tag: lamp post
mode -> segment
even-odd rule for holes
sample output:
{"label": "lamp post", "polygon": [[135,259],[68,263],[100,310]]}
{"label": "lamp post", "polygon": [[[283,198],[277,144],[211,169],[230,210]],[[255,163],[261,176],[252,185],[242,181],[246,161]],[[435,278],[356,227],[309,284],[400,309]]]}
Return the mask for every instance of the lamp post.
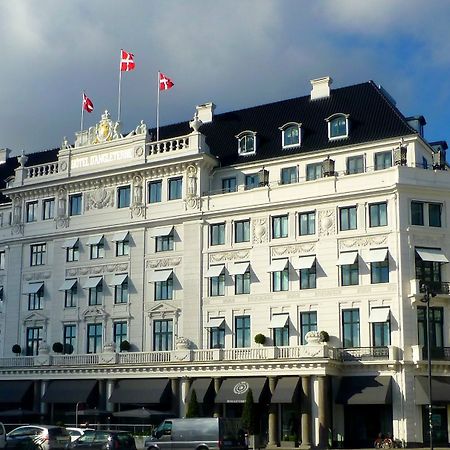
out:
{"label": "lamp post", "polygon": [[430,299],[437,294],[430,292],[429,286],[423,283],[422,287],[424,291],[424,296],[421,302],[425,303],[426,307],[426,328],[427,348],[427,360],[428,382],[428,394],[429,396],[428,413],[429,439],[430,443],[430,450],[433,450],[433,436],[432,413],[432,377],[431,354],[431,348],[430,317]]}

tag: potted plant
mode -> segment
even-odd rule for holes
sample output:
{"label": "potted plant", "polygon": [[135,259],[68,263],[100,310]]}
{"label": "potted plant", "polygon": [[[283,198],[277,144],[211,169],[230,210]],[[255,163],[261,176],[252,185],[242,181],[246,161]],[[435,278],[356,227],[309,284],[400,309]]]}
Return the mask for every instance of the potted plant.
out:
{"label": "potted plant", "polygon": [[262,345],[266,342],[266,336],[261,333],[259,333],[255,335],[254,339],[255,343]]}
{"label": "potted plant", "polygon": [[63,353],[64,349],[64,345],[60,342],[55,342],[52,347],[53,352],[58,353]]}
{"label": "potted plant", "polygon": [[74,350],[74,348],[72,344],[67,343],[65,344],[64,345],[64,353],[67,354],[72,354]]}
{"label": "potted plant", "polygon": [[122,340],[120,344],[120,351],[128,352],[130,350],[131,346],[131,344],[126,340]]}
{"label": "potted plant", "polygon": [[329,336],[328,332],[324,331],[320,331],[319,336],[319,341],[322,342],[328,342],[329,340]]}
{"label": "potted plant", "polygon": [[12,347],[12,352],[18,356],[22,351],[21,346],[18,344],[14,344]]}

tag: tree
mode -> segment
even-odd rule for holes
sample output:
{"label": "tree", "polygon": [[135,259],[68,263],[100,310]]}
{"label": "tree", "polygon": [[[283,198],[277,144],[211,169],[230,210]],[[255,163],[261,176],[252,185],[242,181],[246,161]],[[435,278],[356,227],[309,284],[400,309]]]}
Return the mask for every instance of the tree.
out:
{"label": "tree", "polygon": [[186,418],[190,418],[199,417],[200,410],[199,409],[199,403],[198,403],[195,389],[193,389],[191,394],[186,413]]}
{"label": "tree", "polygon": [[249,435],[253,435],[256,430],[256,411],[254,403],[253,398],[252,390],[250,388],[247,393],[243,409],[242,416],[242,425]]}

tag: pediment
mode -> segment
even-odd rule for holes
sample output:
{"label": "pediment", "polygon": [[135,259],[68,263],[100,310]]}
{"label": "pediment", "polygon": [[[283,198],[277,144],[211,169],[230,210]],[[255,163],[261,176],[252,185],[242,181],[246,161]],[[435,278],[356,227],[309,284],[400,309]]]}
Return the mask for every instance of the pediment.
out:
{"label": "pediment", "polygon": [[87,319],[85,318],[90,318],[94,317],[99,318],[99,317],[104,318],[108,317],[108,314],[103,307],[104,306],[97,305],[95,306],[90,306],[83,310],[81,314],[82,318]]}
{"label": "pediment", "polygon": [[23,322],[29,324],[43,324],[47,322],[48,322],[49,318],[40,313],[36,311],[33,312],[24,317]]}
{"label": "pediment", "polygon": [[165,302],[161,301],[147,310],[148,315],[151,316],[157,315],[162,317],[167,316],[173,317],[179,315],[181,311],[181,310],[168,302]]}

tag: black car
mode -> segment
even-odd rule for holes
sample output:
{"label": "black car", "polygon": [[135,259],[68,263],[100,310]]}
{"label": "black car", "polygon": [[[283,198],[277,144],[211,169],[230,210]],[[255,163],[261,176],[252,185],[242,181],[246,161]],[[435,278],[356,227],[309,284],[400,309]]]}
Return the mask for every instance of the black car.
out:
{"label": "black car", "polygon": [[80,450],[136,450],[135,440],[131,433],[125,431],[107,430],[97,430],[95,431],[87,431],[75,441],[69,445],[69,449]]}

